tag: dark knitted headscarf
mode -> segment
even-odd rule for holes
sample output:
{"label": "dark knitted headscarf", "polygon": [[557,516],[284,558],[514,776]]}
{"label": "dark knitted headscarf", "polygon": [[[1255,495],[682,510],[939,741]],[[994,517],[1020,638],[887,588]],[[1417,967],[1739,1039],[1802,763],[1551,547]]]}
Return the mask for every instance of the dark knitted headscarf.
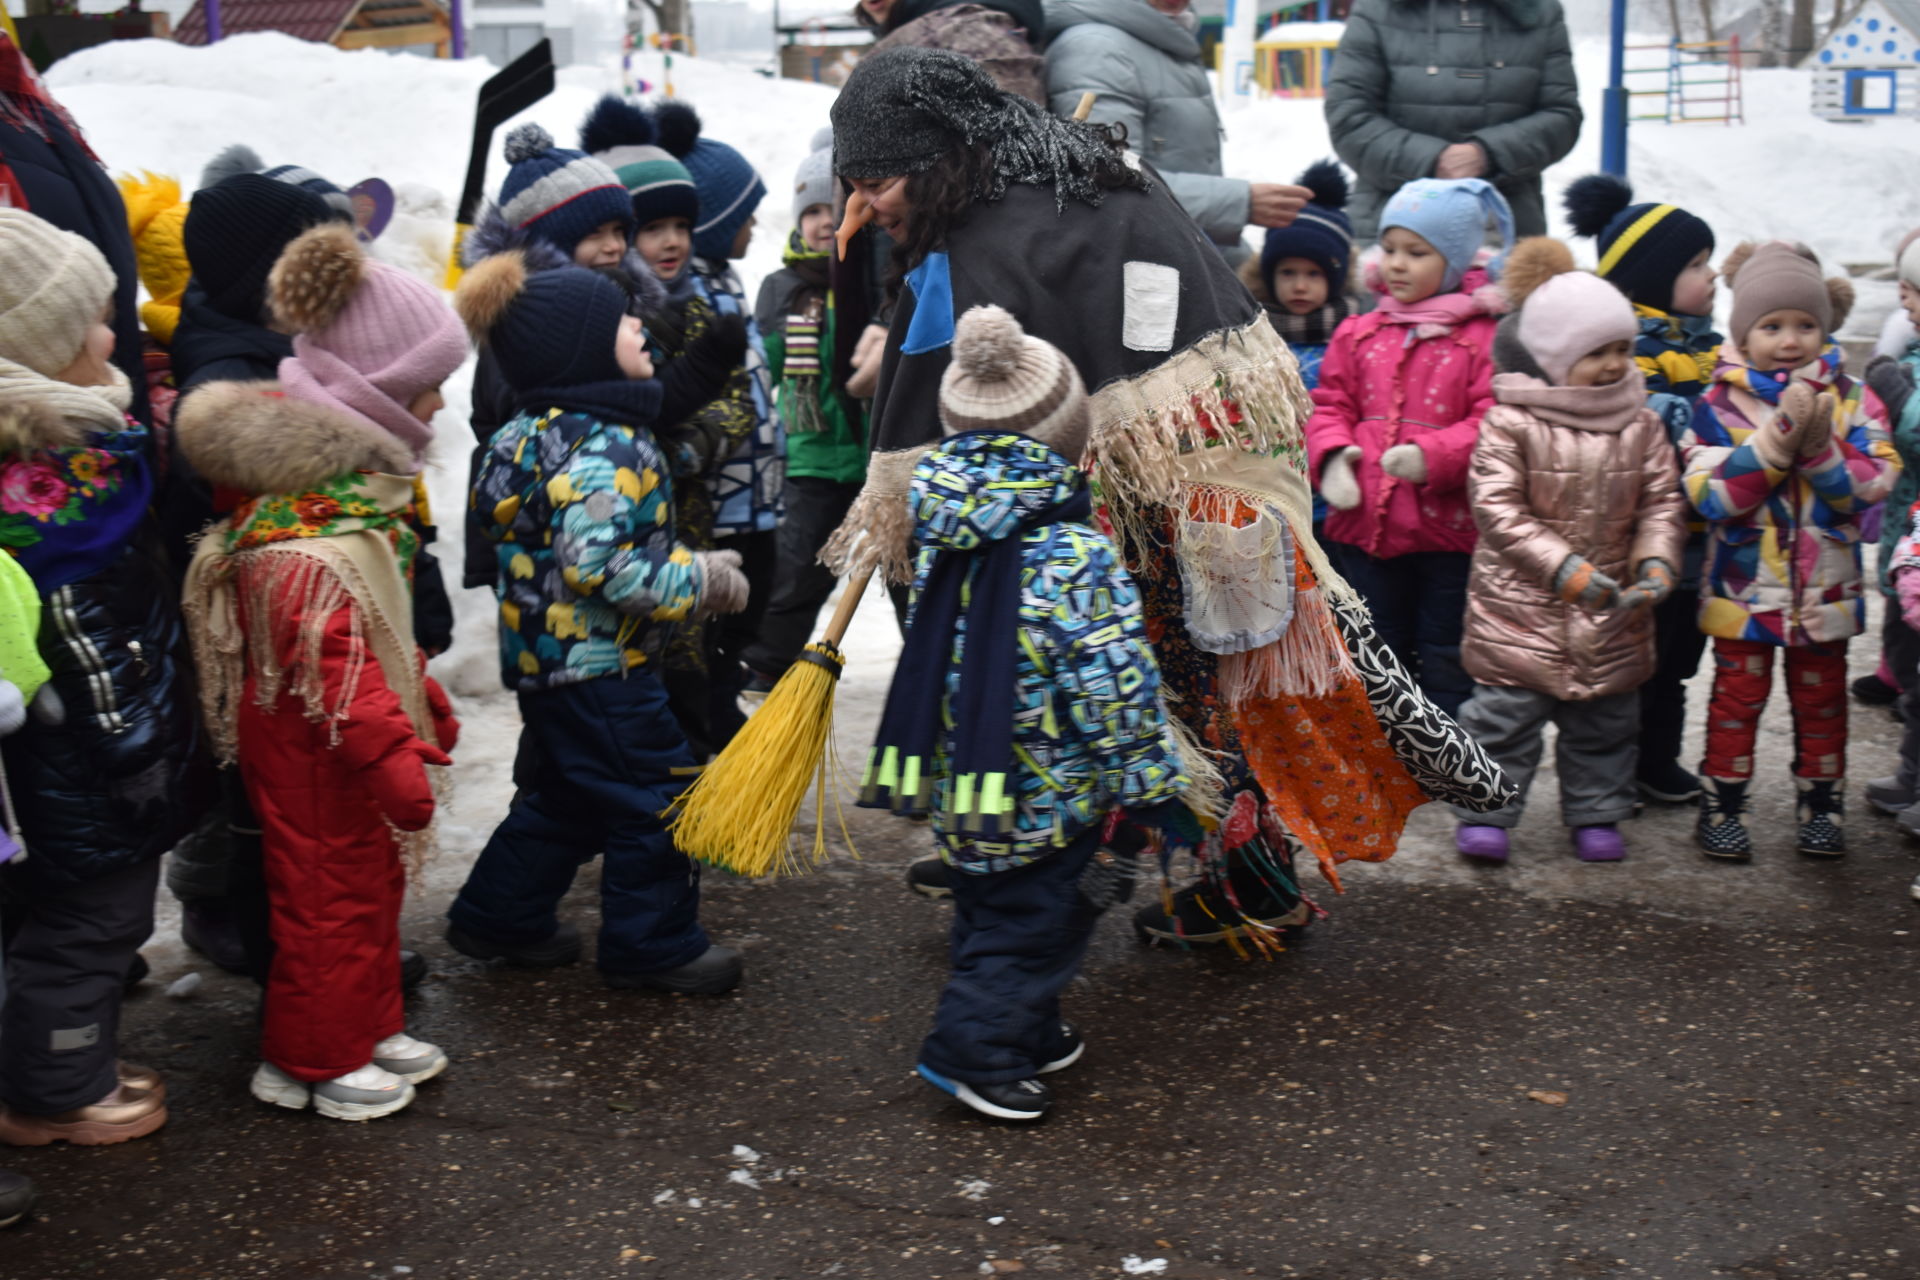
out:
{"label": "dark knitted headscarf", "polygon": [[[843,178],[859,180],[918,174],[932,167],[957,144],[986,147],[993,158],[983,188],[974,192],[975,199],[998,200],[1012,183],[1051,186],[1062,209],[1069,198],[1098,206],[1120,160],[1104,127],[1059,119],[1028,99],[1002,91],[974,61],[953,52],[905,46],[876,53],[860,61],[832,107],[835,171]],[[1123,184],[1146,189],[1149,181],[1136,168]]]}

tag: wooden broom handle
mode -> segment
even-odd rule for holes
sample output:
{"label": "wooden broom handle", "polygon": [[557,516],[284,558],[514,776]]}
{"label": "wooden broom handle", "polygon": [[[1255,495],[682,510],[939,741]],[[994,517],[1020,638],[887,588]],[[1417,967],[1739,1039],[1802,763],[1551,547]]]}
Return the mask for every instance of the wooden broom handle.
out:
{"label": "wooden broom handle", "polygon": [[875,573],[875,568],[870,567],[854,577],[848,579],[840,601],[822,637],[823,642],[839,647]]}
{"label": "wooden broom handle", "polygon": [[1096,91],[1088,91],[1084,92],[1072,116],[1073,120],[1077,122],[1085,122],[1089,117],[1098,95]]}

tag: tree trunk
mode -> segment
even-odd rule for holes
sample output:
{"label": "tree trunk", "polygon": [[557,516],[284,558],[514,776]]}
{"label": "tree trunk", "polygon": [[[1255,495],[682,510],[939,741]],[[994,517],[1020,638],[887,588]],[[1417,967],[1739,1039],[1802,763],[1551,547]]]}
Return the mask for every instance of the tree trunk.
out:
{"label": "tree trunk", "polygon": [[1712,41],[1719,38],[1714,19],[1712,0],[1699,0],[1700,15],[1704,30],[1703,40]]}
{"label": "tree trunk", "polygon": [[1791,16],[1787,36],[1788,53],[1787,65],[1796,65],[1813,51],[1814,43],[1814,0],[1792,0]]}

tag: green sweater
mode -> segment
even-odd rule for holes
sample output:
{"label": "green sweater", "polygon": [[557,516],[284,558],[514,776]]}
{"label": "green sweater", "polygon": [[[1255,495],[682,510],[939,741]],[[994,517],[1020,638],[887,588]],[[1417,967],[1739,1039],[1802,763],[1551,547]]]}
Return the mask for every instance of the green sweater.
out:
{"label": "green sweater", "polygon": [[[866,415],[859,401],[835,391],[825,377],[820,382],[820,411],[826,429],[819,432],[788,431],[787,474],[792,477],[812,477],[850,485],[863,484],[867,460]],[[772,377],[778,383],[784,376],[786,319],[796,295],[806,286],[800,274],[788,266],[765,278],[755,311]],[[824,370],[833,369],[834,352],[831,325],[822,325],[819,362]]]}

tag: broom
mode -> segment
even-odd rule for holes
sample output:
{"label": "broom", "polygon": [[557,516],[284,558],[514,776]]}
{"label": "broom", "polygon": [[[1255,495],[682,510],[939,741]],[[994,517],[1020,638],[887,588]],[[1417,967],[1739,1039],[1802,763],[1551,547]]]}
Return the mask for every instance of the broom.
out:
{"label": "broom", "polygon": [[[874,571],[870,569],[850,579],[820,641],[808,645],[733,739],[668,810],[669,828],[680,850],[706,863],[749,878],[798,873],[808,869],[791,844],[791,831],[809,789],[817,790],[812,866],[825,862],[825,816],[830,774],[839,772],[832,742],[833,702],[846,657],[840,647]],[[848,833],[837,792],[833,802],[844,838]]]}

